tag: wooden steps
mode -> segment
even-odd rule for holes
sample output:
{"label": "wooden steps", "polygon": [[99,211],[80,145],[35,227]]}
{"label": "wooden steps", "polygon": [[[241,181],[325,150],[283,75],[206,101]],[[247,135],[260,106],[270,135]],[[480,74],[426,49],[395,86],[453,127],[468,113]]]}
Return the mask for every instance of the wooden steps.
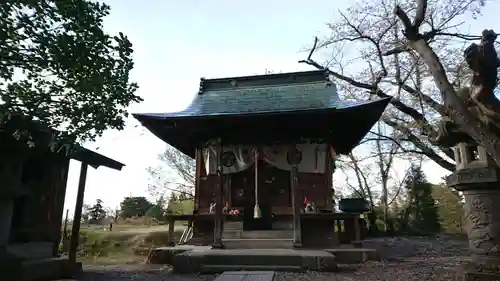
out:
{"label": "wooden steps", "polygon": [[249,239],[243,238],[238,238],[236,239],[223,239],[223,244],[225,249],[293,249],[293,239],[275,238],[253,238]]}
{"label": "wooden steps", "polygon": [[267,230],[251,231],[229,230],[225,230],[222,235],[222,239],[293,239],[293,230]]}
{"label": "wooden steps", "polygon": [[293,248],[293,229],[262,230],[250,230],[252,231],[242,230],[240,222],[225,223],[222,235],[223,246],[227,249],[289,249]]}

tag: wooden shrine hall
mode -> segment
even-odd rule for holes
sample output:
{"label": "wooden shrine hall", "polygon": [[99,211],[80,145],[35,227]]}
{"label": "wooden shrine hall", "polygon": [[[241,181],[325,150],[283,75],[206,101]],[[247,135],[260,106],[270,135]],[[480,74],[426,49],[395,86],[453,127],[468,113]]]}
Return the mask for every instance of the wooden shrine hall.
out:
{"label": "wooden shrine hall", "polygon": [[190,219],[193,223],[193,237],[189,244],[210,244],[214,248],[290,248],[294,247],[317,248],[334,246],[340,243],[335,233],[340,228],[335,221],[356,218],[346,213],[335,213],[332,200],[332,177],[335,155],[349,153],[364,137],[380,117],[390,99],[359,102],[344,101],[340,98],[327,70],[312,71],[216,79],[201,79],[198,93],[190,106],[185,111],[159,114],[133,114],[145,127],[158,137],[182,152],[196,159],[195,211],[189,216],[169,216],[170,221]]}
{"label": "wooden shrine hall", "polygon": [[[52,280],[72,276],[81,270],[81,264],[76,261],[81,216],[88,166],[97,168],[102,166],[121,171],[124,164],[73,143],[71,150],[65,150],[61,144],[52,142],[54,130],[44,124],[22,115],[11,114],[8,122],[0,124],[0,267],[3,273],[2,280],[26,280]],[[60,255],[61,230],[70,160],[76,160],[82,163],[81,168],[68,257]],[[36,145],[29,146],[23,136],[15,137],[17,132],[29,132],[29,137]]]}

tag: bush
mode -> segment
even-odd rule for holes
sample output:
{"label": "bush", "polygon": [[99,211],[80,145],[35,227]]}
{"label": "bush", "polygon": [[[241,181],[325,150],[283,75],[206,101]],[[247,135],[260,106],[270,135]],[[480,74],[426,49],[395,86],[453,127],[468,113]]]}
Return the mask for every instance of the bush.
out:
{"label": "bush", "polygon": [[[144,233],[139,233],[131,231],[115,232],[106,232],[97,230],[85,229],[80,231],[78,254],[77,252],[78,257],[106,257],[112,254],[119,253],[123,253],[133,255],[139,254],[144,255],[153,247],[159,247],[168,245],[168,229]],[[69,248],[70,234],[65,239],[66,243],[60,245],[60,254],[68,254]],[[174,240],[178,240],[182,233],[178,232],[174,232]]]}

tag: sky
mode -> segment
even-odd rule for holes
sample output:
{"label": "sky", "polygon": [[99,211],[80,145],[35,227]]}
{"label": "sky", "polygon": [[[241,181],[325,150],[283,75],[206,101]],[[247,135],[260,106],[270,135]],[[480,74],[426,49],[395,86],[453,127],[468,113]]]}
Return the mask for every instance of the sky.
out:
{"label": "sky", "polygon": [[[312,43],[314,36],[327,36],[329,31],[326,24],[339,16],[338,10],[343,10],[357,2],[353,0],[335,1],[327,0],[307,1],[303,0],[247,1],[221,0],[204,1],[200,0],[172,1],[107,0],[112,12],[104,21],[104,31],[113,34],[124,32],[133,43],[135,66],[130,78],[139,84],[138,94],[145,100],[141,103],[132,105],[129,109],[131,113],[152,112],[158,113],[180,111],[187,107],[196,94],[201,77],[210,78],[260,74],[268,70],[285,72],[311,70],[309,66],[296,63],[307,56],[302,50]],[[131,118],[124,131],[108,131],[97,142],[85,144],[86,147],[126,164],[122,171],[115,171],[107,168],[89,169],[84,203],[93,203],[97,199],[103,200],[105,207],[116,208],[125,196],[148,196],[147,188],[149,181],[146,168],[160,164],[156,157],[165,149],[165,144]],[[485,28],[499,29],[495,13],[500,10],[500,1],[494,1],[479,20],[467,22],[472,32],[476,33]],[[80,166],[79,162],[71,161],[68,179],[65,208],[74,211]],[[438,182],[446,174],[444,170],[432,163],[426,163],[423,168],[431,182]]]}

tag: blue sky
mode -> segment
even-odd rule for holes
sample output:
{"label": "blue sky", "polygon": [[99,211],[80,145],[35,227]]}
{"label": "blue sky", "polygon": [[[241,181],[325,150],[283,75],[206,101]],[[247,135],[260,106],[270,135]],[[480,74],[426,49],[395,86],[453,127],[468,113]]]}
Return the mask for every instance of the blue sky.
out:
{"label": "blue sky", "polygon": [[[134,55],[135,67],[131,76],[140,86],[137,93],[144,98],[144,102],[131,106],[130,112],[166,112],[182,110],[189,105],[197,90],[200,77],[219,77],[258,74],[264,73],[266,69],[276,71],[296,71],[311,69],[296,62],[307,55],[299,50],[312,43],[313,37],[329,35],[325,24],[338,16],[338,10],[343,10],[357,1],[308,0],[266,1],[261,0],[245,1],[214,0],[210,1],[193,0],[181,1],[165,0],[161,1],[109,0],[112,9],[104,24],[105,30],[110,33],[124,32],[134,44]],[[165,148],[165,144],[131,120],[125,130],[120,132],[109,131],[95,143],[85,145],[91,149],[99,148],[98,152],[124,163],[126,167],[120,172],[103,168],[89,170],[85,200],[88,204],[100,197],[108,207],[116,207],[126,195],[147,195],[148,175],[145,168],[157,165],[157,155]],[[472,31],[476,32],[484,28],[500,29],[495,13],[500,10],[499,2],[489,6],[479,21],[471,21]],[[65,208],[74,209],[80,163],[72,161],[70,170]],[[436,180],[444,174],[440,171],[431,173],[430,178]],[[436,170],[433,165],[425,170]]]}

